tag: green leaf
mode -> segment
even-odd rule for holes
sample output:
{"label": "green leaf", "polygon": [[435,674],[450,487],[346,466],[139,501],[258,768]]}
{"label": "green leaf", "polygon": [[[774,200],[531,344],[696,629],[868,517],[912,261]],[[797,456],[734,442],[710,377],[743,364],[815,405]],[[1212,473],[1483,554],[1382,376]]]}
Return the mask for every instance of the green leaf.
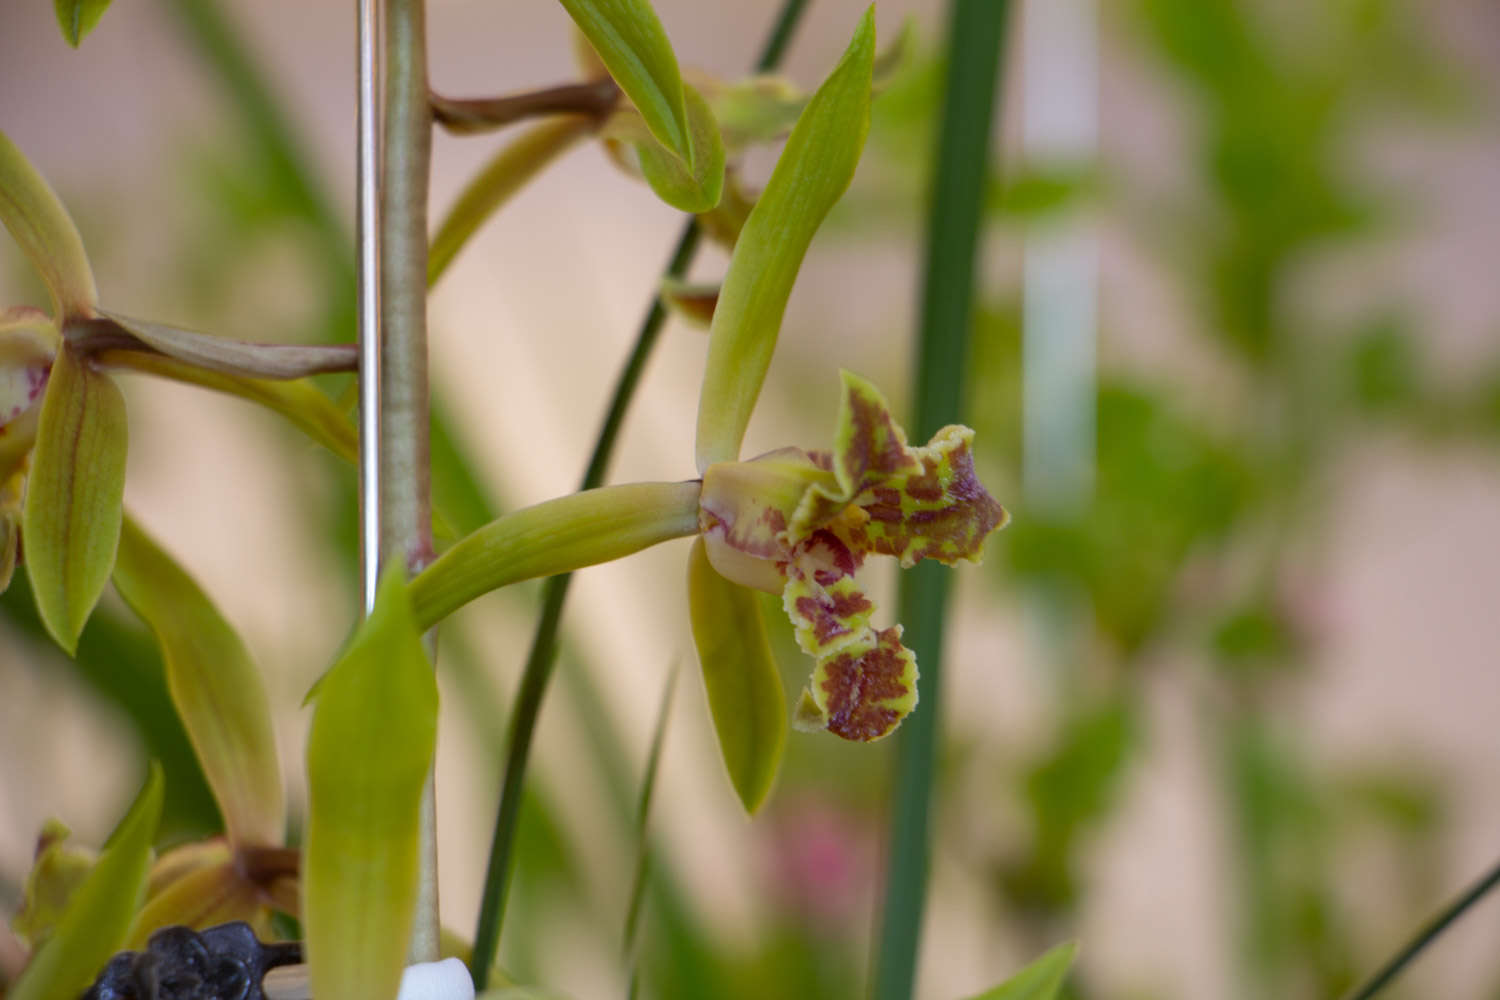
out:
{"label": "green leaf", "polygon": [[76,1000],[125,939],[146,891],[152,843],[161,813],[163,786],[160,767],[153,761],[143,789],[106,844],[96,864],[68,902],[66,912],[47,941],[36,954],[9,994],[10,1000]]}
{"label": "green leaf", "polygon": [[722,194],[725,174],[725,149],[712,111],[699,93],[691,87],[685,87],[691,149],[691,157],[686,160],[649,137],[635,144],[642,173],[659,198],[681,211],[697,213],[708,212],[717,205]]}
{"label": "green leaf", "polygon": [[196,582],[129,517],[125,518],[112,579],[121,595],[153,631],[163,652],[169,690],[224,817],[228,835],[235,844],[274,845],[282,842],[284,822],[282,786],[268,699],[261,676],[243,642]]}
{"label": "green leaf", "polygon": [[545,502],[504,515],[461,540],[418,575],[411,583],[411,600],[420,626],[429,628],[460,607],[484,593],[527,579],[549,576],[624,557],[649,546],[697,533],[700,484],[691,481],[680,483],[637,483],[594,489]]}
{"label": "green leaf", "polygon": [[56,14],[63,37],[72,47],[77,48],[84,37],[92,31],[110,4],[111,0],[54,0]]}
{"label": "green leaf", "polygon": [[615,81],[639,111],[650,133],[657,141],[691,166],[693,151],[689,144],[689,114],[678,64],[666,35],[648,0],[562,0],[562,4],[592,46]]}
{"label": "green leaf", "polygon": [[43,400],[22,522],[24,560],[42,619],[53,637],[71,656],[79,636],[108,579],[114,561],[121,525],[127,439],[124,399],[112,381],[65,345],[56,358]]}
{"label": "green leaf", "polygon": [[433,287],[460,250],[487,219],[497,211],[538,172],[594,128],[593,120],[583,115],[567,115],[539,123],[499,152],[465,188],[442,222],[432,240],[428,260],[428,286]]}
{"label": "green leaf", "polygon": [[374,607],[342,655],[320,682],[308,747],[309,813],[304,868],[304,920],[312,995],[324,1000],[386,1000],[396,995],[405,961],[417,892],[420,799],[435,747],[438,694],[434,675],[424,652],[400,566],[393,563],[381,582]]}
{"label": "green leaf", "polygon": [[45,180],[4,133],[0,131],[0,218],[28,259],[40,274],[49,291],[54,308],[54,317],[60,321],[90,314],[97,300],[93,275],[79,234],[66,210]]}
{"label": "green leaf", "polygon": [[798,269],[818,226],[851,181],[868,129],[875,32],[872,7],[865,14],[846,53],[799,118],[766,187],[740,232],[715,312],[698,415],[697,460],[700,473],[713,463],[735,460],[776,344],[778,332]]}
{"label": "green leaf", "polygon": [[971,1000],[1056,1000],[1077,950],[1077,942],[1068,942],[1052,948],[1004,983],[976,996]]}
{"label": "green leaf", "polygon": [[723,759],[734,787],[747,811],[754,813],[764,801],[777,772],[786,740],[787,710],[778,668],[772,655],[755,593],[722,577],[711,567],[701,538],[694,543],[689,564],[689,593],[691,625]]}

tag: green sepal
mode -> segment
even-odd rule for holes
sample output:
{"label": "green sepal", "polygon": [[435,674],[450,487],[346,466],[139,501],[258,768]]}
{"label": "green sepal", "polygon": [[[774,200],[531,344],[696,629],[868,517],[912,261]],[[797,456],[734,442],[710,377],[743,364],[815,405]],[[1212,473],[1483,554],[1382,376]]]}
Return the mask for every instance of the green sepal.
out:
{"label": "green sepal", "polygon": [[42,278],[52,299],[54,318],[59,321],[91,315],[97,300],[94,278],[79,233],[65,208],[45,180],[4,133],[0,131],[0,219]]}
{"label": "green sepal", "polygon": [[154,633],[162,650],[169,692],[225,820],[227,834],[233,844],[273,845],[281,843],[284,832],[284,808],[280,770],[268,699],[262,678],[242,640],[199,585],[129,517],[124,520],[113,576],[118,592]]}
{"label": "green sepal", "polygon": [[177,925],[200,929],[234,921],[245,921],[263,935],[268,930],[270,909],[258,887],[244,877],[235,861],[231,858],[219,864],[207,866],[186,873],[150,897],[138,913],[124,944],[127,949],[142,950],[152,934],[163,927]]}
{"label": "green sepal", "polygon": [[54,0],[55,11],[63,37],[71,47],[77,48],[81,42],[94,28],[110,5],[111,0]]}
{"label": "green sepal", "polygon": [[69,900],[67,908],[50,937],[36,953],[8,995],[9,1000],[76,1000],[124,941],[145,894],[153,840],[160,817],[163,795],[163,781],[160,766],[152,761],[146,783],[104,847],[96,864]]}
{"label": "green sepal", "polygon": [[691,157],[685,158],[664,147],[649,136],[635,144],[642,174],[658,196],[673,207],[685,212],[700,213],[709,212],[718,204],[722,194],[725,175],[725,149],[712,111],[699,93],[691,87],[685,87]]}
{"label": "green sepal", "polygon": [[112,381],[65,345],[57,356],[43,400],[22,519],[24,560],[40,614],[50,634],[70,655],[76,650],[77,640],[111,573],[120,533],[127,444],[126,412],[122,395]]}
{"label": "green sepal", "polygon": [[103,336],[129,338],[148,348],[193,366],[233,376],[273,380],[292,380],[319,374],[356,371],[359,352],[356,344],[314,345],[245,342],[101,311],[104,318],[91,326],[102,328]]}
{"label": "green sepal", "polygon": [[714,463],[735,460],[773,353],[779,329],[797,272],[817,227],[850,183],[868,131],[875,30],[872,8],[867,11],[841,61],[802,112],[765,189],[742,228],[732,256],[712,324],[697,425],[697,467],[701,473]]}
{"label": "green sepal", "polygon": [[312,995],[324,1000],[388,1000],[396,995],[405,961],[417,894],[420,798],[435,749],[438,697],[435,676],[424,652],[401,567],[394,561],[382,578],[373,609],[319,685],[307,750],[309,810],[303,873],[303,916]]}
{"label": "green sepal", "polygon": [[562,4],[620,88],[638,110],[652,137],[691,166],[693,154],[689,137],[689,119],[679,67],[669,41],[649,0],[561,0]]}
{"label": "green sepal", "polygon": [[48,819],[37,839],[35,859],[26,879],[20,908],[10,922],[11,929],[34,951],[46,942],[67,910],[68,902],[87,877],[97,860],[96,853],[67,843],[72,831],[58,819]]}
{"label": "green sepal", "polygon": [[1060,994],[1068,971],[1075,957],[1077,949],[1077,942],[1068,942],[1053,947],[1004,983],[975,996],[970,1000],[1055,1000]]}
{"label": "green sepal", "polygon": [[736,791],[747,812],[754,813],[765,800],[779,768],[787,734],[787,707],[779,672],[771,650],[755,593],[722,577],[709,563],[701,537],[692,546],[688,572],[690,613],[693,635],[703,672],[704,683],[725,766]]}

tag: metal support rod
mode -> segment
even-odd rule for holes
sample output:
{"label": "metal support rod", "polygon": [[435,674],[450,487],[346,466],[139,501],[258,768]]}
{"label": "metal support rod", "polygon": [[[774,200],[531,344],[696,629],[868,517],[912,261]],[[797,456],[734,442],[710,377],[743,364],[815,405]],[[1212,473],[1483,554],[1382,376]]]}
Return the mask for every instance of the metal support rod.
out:
{"label": "metal support rod", "polygon": [[363,606],[366,614],[373,608],[381,563],[380,471],[379,452],[381,317],[379,269],[380,251],[379,211],[381,196],[379,169],[381,12],[380,0],[358,0],[357,53],[357,195],[359,391],[359,433],[361,586]]}

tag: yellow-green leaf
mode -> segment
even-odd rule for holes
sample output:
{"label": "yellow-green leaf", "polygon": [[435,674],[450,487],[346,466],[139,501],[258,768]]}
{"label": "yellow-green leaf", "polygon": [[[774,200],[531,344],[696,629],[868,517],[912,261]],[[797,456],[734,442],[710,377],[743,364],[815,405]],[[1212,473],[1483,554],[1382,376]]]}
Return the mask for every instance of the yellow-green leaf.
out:
{"label": "yellow-green leaf", "polygon": [[51,936],[35,955],[9,994],[9,1000],[75,1000],[122,944],[145,894],[152,843],[160,816],[164,786],[159,765],[153,762],[145,785],[103,849],[97,863],[71,897],[66,910]]}
{"label": "yellow-green leaf", "polygon": [[90,315],[97,300],[94,278],[79,234],[70,216],[45,180],[4,133],[0,131],[0,219],[43,279],[51,295],[55,316],[59,321]]}
{"label": "yellow-green leaf", "polygon": [[698,415],[697,458],[700,473],[716,462],[735,460],[771,359],[782,319],[798,269],[818,226],[851,181],[868,129],[875,32],[872,8],[867,11],[842,59],[803,111],[762,195],[750,213],[736,243],[714,317]]}
{"label": "yellow-green leaf", "polygon": [[428,286],[434,286],[459,251],[487,219],[544,167],[594,128],[594,120],[585,115],[567,115],[539,123],[499,152],[465,188],[442,222],[432,240],[428,261]]}
{"label": "yellow-green leaf", "polygon": [[404,966],[417,891],[419,806],[435,743],[438,696],[434,675],[423,650],[400,565],[393,564],[382,580],[371,614],[355,633],[345,652],[320,682],[307,752],[309,811],[305,857],[303,915],[313,996],[323,1000],[388,1000],[396,995]]}
{"label": "yellow-green leaf", "polygon": [[127,443],[126,415],[123,398],[113,382],[66,346],[57,354],[41,409],[22,521],[24,558],[41,618],[52,636],[70,654],[109,577],[120,533]]}
{"label": "yellow-green leaf", "polygon": [[692,152],[689,142],[689,123],[680,71],[669,41],[648,0],[561,0],[562,4],[622,90],[639,111],[652,135],[666,148],[691,164]]}
{"label": "yellow-green leaf", "polygon": [[972,1000],[1055,1000],[1059,995],[1065,980],[1067,972],[1076,954],[1077,942],[1068,942],[1052,948],[1004,983],[972,998]]}
{"label": "yellow-green leaf", "polygon": [[722,756],[733,785],[747,811],[753,813],[763,803],[777,772],[786,740],[787,708],[778,669],[772,655],[755,593],[720,576],[710,565],[701,539],[694,542],[689,563],[689,592],[691,625]]}
{"label": "yellow-green leaf", "polygon": [[110,4],[111,0],[54,0],[56,15],[64,38],[72,47],[77,48],[85,36],[91,32]]}
{"label": "yellow-green leaf", "polygon": [[123,598],[151,628],[163,652],[169,692],[224,817],[228,836],[236,844],[272,845],[281,843],[285,829],[282,786],[268,699],[262,680],[244,643],[196,582],[129,517],[125,518],[112,579]]}
{"label": "yellow-green leaf", "polygon": [[691,154],[687,159],[664,147],[651,137],[637,143],[636,148],[642,173],[656,194],[670,205],[684,212],[703,213],[712,210],[718,203],[722,194],[725,172],[725,150],[713,113],[699,93],[691,87],[685,87]]}

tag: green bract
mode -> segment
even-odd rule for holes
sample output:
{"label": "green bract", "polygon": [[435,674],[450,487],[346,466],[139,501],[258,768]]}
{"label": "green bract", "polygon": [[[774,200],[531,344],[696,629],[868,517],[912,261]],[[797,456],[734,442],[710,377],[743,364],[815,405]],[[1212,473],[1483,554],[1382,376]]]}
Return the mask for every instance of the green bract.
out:
{"label": "green bract", "polygon": [[309,811],[303,875],[303,916],[313,995],[323,1000],[381,1000],[395,996],[405,961],[417,890],[420,799],[435,747],[438,695],[434,674],[424,652],[401,567],[393,563],[382,579],[373,610],[356,632],[345,652],[319,682],[307,753]]}
{"label": "green bract", "polygon": [[161,811],[163,787],[160,767],[153,762],[143,789],[106,844],[96,864],[69,899],[66,910],[50,936],[29,963],[9,995],[10,1000],[76,1000],[125,939],[145,892],[152,844]]}

